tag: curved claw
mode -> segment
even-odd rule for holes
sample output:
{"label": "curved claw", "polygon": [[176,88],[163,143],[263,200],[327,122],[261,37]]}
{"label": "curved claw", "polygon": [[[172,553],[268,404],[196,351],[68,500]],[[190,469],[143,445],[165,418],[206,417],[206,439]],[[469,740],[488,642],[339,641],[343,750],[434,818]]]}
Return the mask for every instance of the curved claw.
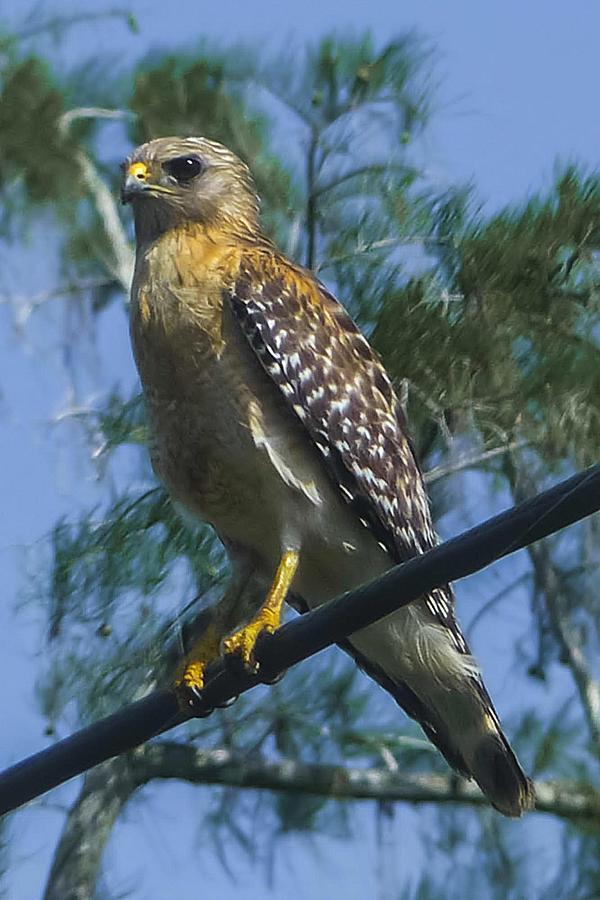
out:
{"label": "curved claw", "polygon": [[205,705],[203,690],[195,686],[191,686],[180,684],[175,688],[181,705],[187,713],[192,712],[194,718],[205,718],[209,716],[217,709],[224,709],[229,707],[239,699],[239,694],[229,698],[222,703],[216,704],[211,706]]}
{"label": "curved claw", "polygon": [[186,685],[186,689],[191,693],[198,702],[202,702],[203,698],[202,696],[203,692],[203,689],[196,686],[192,686]]}
{"label": "curved claw", "polygon": [[263,632],[273,633],[274,627],[269,624],[265,624],[264,619],[261,617],[223,640],[222,647],[224,655],[230,660],[240,659],[245,671],[250,674],[258,674],[260,665],[254,656],[254,651],[259,635]]}
{"label": "curved claw", "polygon": [[272,685],[276,684],[282,680],[287,671],[285,669],[272,676],[261,676],[261,682],[268,685]]}
{"label": "curved claw", "polygon": [[176,681],[174,687],[181,707],[188,713],[192,710],[192,715],[196,718],[202,718],[208,716],[214,709],[205,705],[203,693],[205,684],[204,674],[206,666],[205,661],[196,661],[187,665],[180,677]]}
{"label": "curved claw", "polygon": [[180,706],[185,713],[191,713],[194,718],[203,718],[209,715],[214,709],[203,706],[204,702],[202,687],[192,684],[187,684],[182,680],[175,685],[175,690]]}
{"label": "curved claw", "polygon": [[239,695],[234,695],[222,703],[218,704],[216,708],[220,709],[224,709],[228,708],[232,705],[239,699]]}

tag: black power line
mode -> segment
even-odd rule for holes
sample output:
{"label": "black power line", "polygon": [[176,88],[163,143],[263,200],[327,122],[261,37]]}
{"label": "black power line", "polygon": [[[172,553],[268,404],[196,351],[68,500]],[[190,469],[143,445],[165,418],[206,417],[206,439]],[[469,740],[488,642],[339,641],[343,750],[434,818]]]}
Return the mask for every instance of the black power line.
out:
{"label": "black power line", "polygon": [[374,622],[441,585],[476,572],[493,562],[600,510],[600,465],[596,465],[483,523],[455,538],[389,571],[376,580],[282,626],[275,634],[260,636],[254,655],[260,664],[260,676],[250,675],[220,659],[208,668],[201,702],[182,710],[173,690],[159,690],[15,765],[0,774],[0,816],[107,759],[120,755],[162,732],[195,716],[209,714],[213,708],[224,704],[262,681],[273,679],[293,665]]}

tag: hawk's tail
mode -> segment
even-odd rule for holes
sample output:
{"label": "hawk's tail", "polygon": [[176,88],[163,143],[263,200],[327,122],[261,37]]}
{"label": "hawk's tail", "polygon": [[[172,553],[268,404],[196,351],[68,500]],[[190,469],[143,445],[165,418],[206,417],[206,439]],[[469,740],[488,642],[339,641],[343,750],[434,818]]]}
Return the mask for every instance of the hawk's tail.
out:
{"label": "hawk's tail", "polygon": [[500,728],[494,732],[482,733],[476,743],[470,765],[471,775],[496,809],[507,816],[518,817],[535,806],[535,795],[532,782],[525,775],[508,741]]}
{"label": "hawk's tail", "polygon": [[532,782],[525,775],[501,728],[490,698],[481,681],[473,679],[472,683],[462,689],[441,689],[436,697],[424,702],[406,682],[392,678],[347,641],[339,645],[352,656],[360,667],[390,693],[407,714],[420,724],[427,736],[443,755],[451,767],[464,777],[473,778],[494,807],[505,816],[518,817],[534,806],[535,798]]}

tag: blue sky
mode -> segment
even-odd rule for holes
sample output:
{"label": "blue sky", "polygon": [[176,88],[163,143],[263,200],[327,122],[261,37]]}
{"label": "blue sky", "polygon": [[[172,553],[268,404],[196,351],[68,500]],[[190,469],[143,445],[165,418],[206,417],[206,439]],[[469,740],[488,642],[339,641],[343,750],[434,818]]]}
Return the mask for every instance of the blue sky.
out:
{"label": "blue sky", "polygon": [[[140,35],[131,35],[116,21],[78,28],[54,53],[67,66],[97,52],[113,54],[117,65],[143,55],[153,47],[177,49],[203,35],[223,42],[250,41],[276,50],[288,43],[298,44],[332,30],[343,34],[369,28],[380,42],[407,28],[415,28],[438,49],[436,111],[424,148],[429,173],[439,184],[472,181],[488,210],[519,199],[549,182],[556,159],[579,161],[594,168],[600,144],[600,118],[597,113],[599,5],[576,0],[568,5],[553,0],[493,3],[471,0],[403,2],[340,0],[310,0],[300,3],[181,0],[173,4],[137,0],[130,6],[140,25]],[[3,574],[3,597],[0,612],[0,707],[4,724],[1,760],[8,762],[39,748],[44,741],[41,721],[32,710],[32,693],[41,624],[35,605],[20,605],[26,564],[37,566],[36,556],[22,550],[40,538],[60,515],[70,513],[94,493],[87,470],[78,468],[68,450],[69,429],[50,425],[49,419],[62,405],[65,380],[60,358],[45,350],[46,324],[34,322],[25,340],[17,334],[8,307],[0,305],[0,466],[3,506],[0,522],[0,558]],[[135,887],[134,896],[157,900],[189,889],[190,863],[200,836],[190,827],[194,805],[203,802],[200,791],[161,786],[150,790],[118,828],[109,851],[115,889]],[[341,887],[349,900],[374,895],[374,836],[369,817],[360,815],[355,852],[333,841],[322,841],[319,855],[283,844],[284,866],[291,865],[298,898],[315,900]],[[15,821],[15,875],[9,890],[10,900],[39,896],[61,813],[51,805],[67,803],[75,788],[68,786],[42,809],[34,809]],[[8,289],[28,294],[44,289],[54,275],[46,258],[30,263],[37,230],[33,227],[30,247],[9,255],[0,246],[1,294]],[[135,377],[122,318],[116,312],[102,323],[99,369],[132,384]],[[502,666],[502,639],[489,637],[479,649],[500,704],[514,688]],[[202,877],[221,897],[248,900],[265,895],[251,877],[234,887],[211,865]],[[411,811],[400,811],[399,868],[419,843],[410,833],[417,819]],[[2,14],[9,24],[22,20],[22,3],[4,0]],[[82,8],[79,4],[45,4],[48,14]],[[85,9],[106,7],[92,0]],[[497,576],[490,573],[490,595]],[[140,834],[147,850],[139,851]]]}

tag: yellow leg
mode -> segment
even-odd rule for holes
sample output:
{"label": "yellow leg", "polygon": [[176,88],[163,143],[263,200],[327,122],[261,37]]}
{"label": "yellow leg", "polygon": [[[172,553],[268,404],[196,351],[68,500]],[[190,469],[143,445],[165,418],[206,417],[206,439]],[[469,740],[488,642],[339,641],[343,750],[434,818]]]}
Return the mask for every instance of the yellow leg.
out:
{"label": "yellow leg", "polygon": [[299,553],[294,550],[287,550],[282,556],[274,579],[265,601],[258,613],[248,624],[223,640],[223,652],[228,655],[233,654],[240,654],[243,662],[250,670],[257,671],[258,666],[253,657],[254,648],[259,634],[264,630],[272,633],[279,627],[280,623],[282,607],[296,572],[299,561]]}
{"label": "yellow leg", "polygon": [[181,670],[176,677],[175,688],[185,687],[195,692],[201,691],[204,686],[204,673],[207,666],[220,656],[221,634],[212,622],[202,635],[193,645]]}

